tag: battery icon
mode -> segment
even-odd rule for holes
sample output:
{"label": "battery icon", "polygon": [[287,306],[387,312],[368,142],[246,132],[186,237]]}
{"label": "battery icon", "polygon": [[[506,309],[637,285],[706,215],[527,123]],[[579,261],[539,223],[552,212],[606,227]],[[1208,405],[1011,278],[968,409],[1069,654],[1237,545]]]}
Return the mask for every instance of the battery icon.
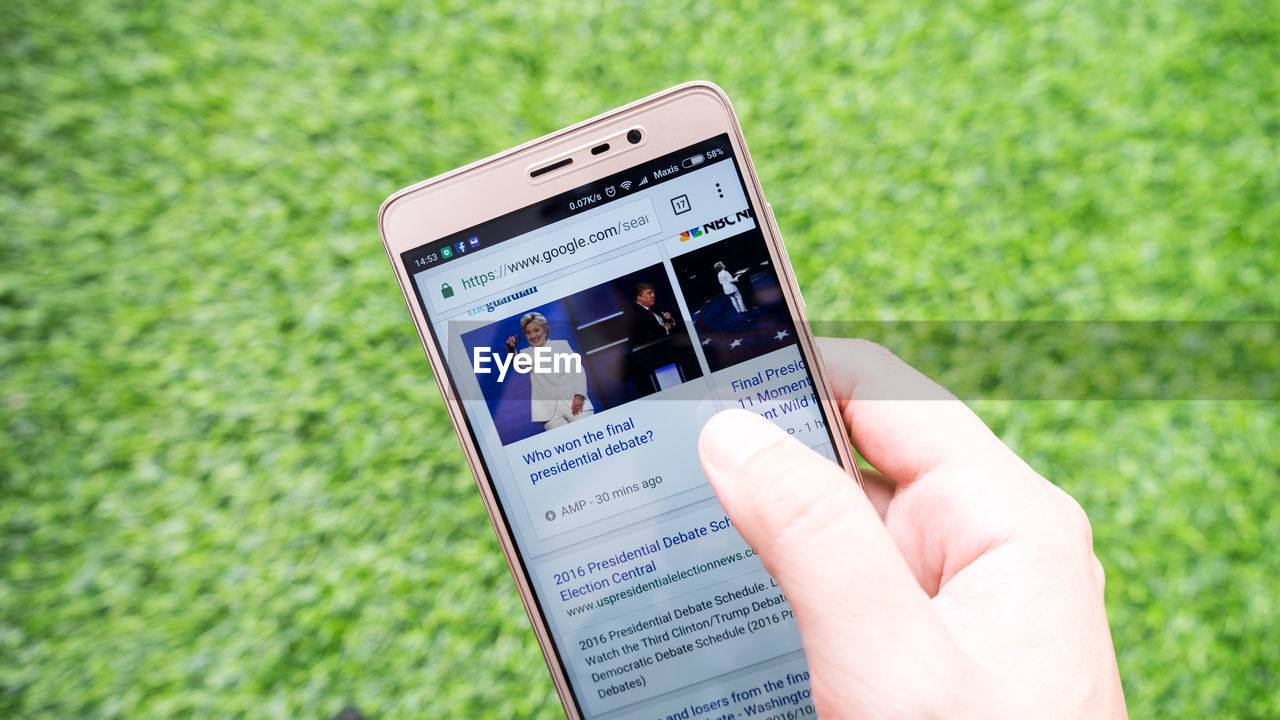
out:
{"label": "battery icon", "polygon": [[691,168],[704,163],[705,157],[703,154],[698,154],[684,159],[681,164],[683,168]]}

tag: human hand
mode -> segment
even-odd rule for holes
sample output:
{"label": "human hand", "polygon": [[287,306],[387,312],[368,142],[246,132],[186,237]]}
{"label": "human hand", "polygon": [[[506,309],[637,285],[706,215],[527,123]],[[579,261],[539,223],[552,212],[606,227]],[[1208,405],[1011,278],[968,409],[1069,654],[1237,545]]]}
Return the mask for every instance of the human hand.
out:
{"label": "human hand", "polygon": [[512,335],[507,338],[505,342],[507,349],[508,353],[514,352],[517,343],[517,339],[515,335]]}
{"label": "human hand", "polygon": [[779,584],[794,610],[808,660],[816,709],[822,718],[1126,718],[1127,714],[1103,601],[1103,571],[1093,553],[1091,529],[1085,513],[1071,497],[1042,478],[1011,451],[964,404],[886,350],[865,340],[822,340],[821,345],[841,413],[855,447],[879,472],[864,469],[865,493],[841,469],[757,415],[736,409],[718,414],[703,428],[699,446],[703,466],[727,514]]}
{"label": "human hand", "polygon": [[584,396],[579,394],[575,394],[570,407],[572,416],[580,414],[583,408],[585,400]]}

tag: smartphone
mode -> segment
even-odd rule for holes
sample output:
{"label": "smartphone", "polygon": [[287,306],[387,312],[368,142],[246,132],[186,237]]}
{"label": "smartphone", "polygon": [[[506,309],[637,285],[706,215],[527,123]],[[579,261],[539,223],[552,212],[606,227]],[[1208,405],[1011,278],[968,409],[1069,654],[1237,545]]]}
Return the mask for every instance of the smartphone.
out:
{"label": "smartphone", "polygon": [[699,464],[696,448],[700,428],[714,412],[743,407],[770,419],[859,478],[803,309],[803,301],[729,100],[717,86],[697,81],[676,87],[395,193],[381,207],[378,229],[567,714],[571,718],[716,718],[813,714],[804,652],[788,601],[720,507]]}

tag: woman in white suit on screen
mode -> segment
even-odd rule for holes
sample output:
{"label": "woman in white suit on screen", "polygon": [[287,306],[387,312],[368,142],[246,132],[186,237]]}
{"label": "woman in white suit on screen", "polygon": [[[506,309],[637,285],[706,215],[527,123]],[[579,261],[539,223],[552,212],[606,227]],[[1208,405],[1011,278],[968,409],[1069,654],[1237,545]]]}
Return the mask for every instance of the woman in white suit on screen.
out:
{"label": "woman in white suit on screen", "polygon": [[737,313],[744,313],[746,310],[743,297],[736,284],[737,277],[728,272],[723,262],[716,262],[713,268],[718,271],[717,277],[722,286],[724,293],[729,297],[734,308]]}
{"label": "woman in white suit on screen", "polygon": [[[585,418],[593,414],[594,409],[587,395],[585,371],[579,361],[576,368],[560,369],[549,372],[536,371],[529,373],[531,385],[530,415],[532,422],[541,423],[548,430]],[[531,311],[520,318],[519,327],[530,346],[519,351],[536,363],[535,350],[546,347],[554,356],[572,354],[573,350],[567,341],[550,339],[549,323],[543,314]],[[506,341],[508,353],[514,353],[517,339],[513,334]]]}

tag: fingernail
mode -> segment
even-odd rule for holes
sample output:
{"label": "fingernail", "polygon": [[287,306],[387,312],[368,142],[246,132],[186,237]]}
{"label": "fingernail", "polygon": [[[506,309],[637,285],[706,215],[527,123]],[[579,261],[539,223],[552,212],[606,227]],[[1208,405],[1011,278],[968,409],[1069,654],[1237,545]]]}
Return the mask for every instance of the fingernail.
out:
{"label": "fingernail", "polygon": [[787,433],[773,423],[751,412],[735,409],[721,412],[712,417],[703,428],[699,441],[699,451],[704,462],[717,472],[728,473],[735,471],[758,451],[785,438]]}

